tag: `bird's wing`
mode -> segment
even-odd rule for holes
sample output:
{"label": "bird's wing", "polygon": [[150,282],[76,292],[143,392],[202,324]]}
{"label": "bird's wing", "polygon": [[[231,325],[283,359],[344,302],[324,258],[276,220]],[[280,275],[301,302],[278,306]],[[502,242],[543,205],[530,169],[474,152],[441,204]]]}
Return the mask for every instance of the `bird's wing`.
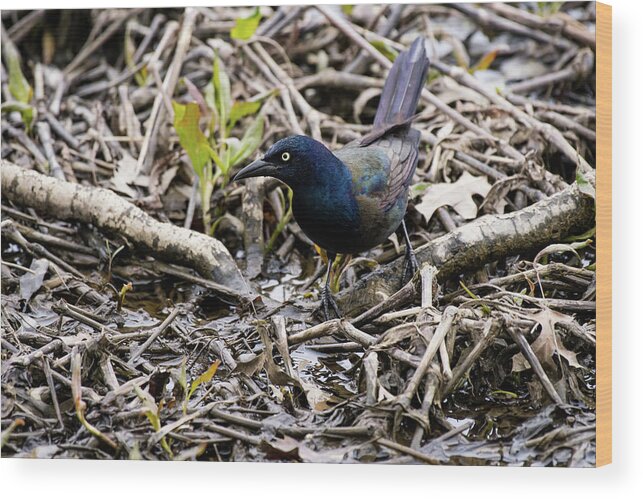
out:
{"label": "bird's wing", "polygon": [[426,80],[429,67],[429,61],[426,51],[424,38],[417,38],[410,48],[399,55],[393,63],[386,80],[375,117],[372,131],[360,139],[349,144],[336,154],[351,170],[356,193],[377,198],[380,208],[387,212],[405,196],[417,164],[420,133],[411,127],[422,89]]}
{"label": "bird's wing", "polygon": [[387,180],[385,192],[380,200],[380,206],[385,210],[390,209],[407,190],[412,180],[416,167],[418,159],[418,150],[420,134],[417,130],[410,128],[392,132],[390,132],[369,146],[363,149],[375,147],[380,148],[386,153],[389,160],[389,174]]}
{"label": "bird's wing", "polygon": [[410,184],[417,164],[420,133],[416,130],[408,128],[390,132],[373,143],[367,146],[362,146],[359,141],[353,142],[336,152],[337,157],[348,167],[352,174],[355,194],[377,199],[379,207],[385,211],[391,208],[405,192]]}
{"label": "bird's wing", "polygon": [[405,196],[417,164],[420,133],[411,126],[421,93],[425,83],[429,67],[429,61],[426,51],[424,39],[420,37],[414,41],[410,48],[399,55],[391,68],[383,89],[371,132],[362,138],[359,142],[363,149],[380,148],[384,150],[389,160],[389,172],[385,191],[380,201],[381,208],[388,210],[399,201],[401,196]]}
{"label": "bird's wing", "polygon": [[387,153],[384,149],[375,147],[361,147],[358,142],[354,142],[335,152],[336,156],[345,164],[351,173],[353,186],[353,194],[358,197],[363,196],[379,199],[385,195],[387,187],[387,182],[390,171],[390,159]]}

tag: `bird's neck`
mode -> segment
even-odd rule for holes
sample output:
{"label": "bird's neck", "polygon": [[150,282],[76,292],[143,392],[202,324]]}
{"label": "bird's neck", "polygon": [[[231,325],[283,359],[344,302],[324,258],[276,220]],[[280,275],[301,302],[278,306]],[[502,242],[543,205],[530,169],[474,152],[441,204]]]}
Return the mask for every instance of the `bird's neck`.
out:
{"label": "bird's neck", "polygon": [[352,178],[351,173],[344,163],[329,151],[329,154],[325,155],[308,167],[304,167],[291,178],[289,184],[295,193],[304,193],[312,197],[331,198],[337,196],[343,196],[347,193],[351,192]]}

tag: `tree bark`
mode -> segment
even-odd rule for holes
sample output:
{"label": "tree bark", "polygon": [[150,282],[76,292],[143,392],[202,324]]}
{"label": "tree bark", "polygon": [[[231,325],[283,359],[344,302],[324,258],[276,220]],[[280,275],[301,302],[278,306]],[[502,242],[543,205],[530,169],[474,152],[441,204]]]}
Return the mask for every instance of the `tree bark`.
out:
{"label": "tree bark", "polygon": [[68,183],[23,168],[4,160],[0,160],[2,190],[3,198],[21,206],[32,208],[45,215],[52,215],[59,219],[89,223],[104,231],[121,235],[138,247],[163,260],[189,266],[205,277],[233,290],[236,295],[252,296],[252,289],[243,277],[235,262],[226,248],[219,240],[172,224],[159,222],[131,203],[109,190]]}

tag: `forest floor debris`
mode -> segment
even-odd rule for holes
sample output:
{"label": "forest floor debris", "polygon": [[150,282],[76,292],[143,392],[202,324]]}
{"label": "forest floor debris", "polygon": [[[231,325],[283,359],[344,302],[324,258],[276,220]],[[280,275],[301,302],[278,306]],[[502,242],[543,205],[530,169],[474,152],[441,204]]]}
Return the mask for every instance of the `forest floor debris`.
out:
{"label": "forest floor debris", "polygon": [[[465,464],[564,466],[595,465],[595,263],[593,172],[595,164],[594,6],[576,2],[525,6],[385,5],[165,9],[2,12],[2,457]],[[423,266],[412,282],[400,288],[402,246],[397,239],[337,266],[335,279],[345,290],[339,298],[348,317],[321,323],[316,312],[323,261],[291,217],[286,187],[270,179],[244,187],[228,183],[232,170],[280,137],[304,132],[336,148],[368,131],[389,59],[420,34],[430,41],[432,68],[415,124],[422,132],[422,146],[407,222]],[[123,206],[147,217],[140,227],[169,227],[169,234],[215,235],[216,257],[196,265],[178,246],[157,252],[159,242],[104,223],[107,213],[67,213],[60,200],[28,198],[27,188],[42,178],[51,183],[67,182],[68,191],[103,188]],[[13,193],[8,175],[22,178],[22,195]],[[482,238],[471,236],[492,220]],[[468,264],[449,266],[455,254]],[[185,148],[190,135],[200,143]]]}

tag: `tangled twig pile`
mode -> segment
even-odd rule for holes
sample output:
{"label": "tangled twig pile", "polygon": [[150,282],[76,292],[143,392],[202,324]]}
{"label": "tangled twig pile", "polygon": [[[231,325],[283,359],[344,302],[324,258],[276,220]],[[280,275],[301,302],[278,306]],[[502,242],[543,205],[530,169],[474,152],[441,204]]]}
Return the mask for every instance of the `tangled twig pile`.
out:
{"label": "tangled twig pile", "polygon": [[[593,177],[595,150],[593,6],[573,3],[557,11],[533,13],[506,5],[356,6],[350,9],[290,6],[273,9],[98,10],[44,17],[44,10],[21,14],[3,11],[2,134],[2,456],[482,464],[592,465],[595,460],[595,267]],[[430,39],[433,67],[415,126],[422,131],[422,148],[408,219],[423,268],[411,282],[400,288],[400,249],[396,239],[335,269],[346,290],[339,298],[348,318],[320,323],[313,315],[322,260],[289,215],[288,192],[277,182],[257,180],[244,188],[228,184],[230,162],[221,154],[208,170],[199,169],[180,132],[176,114],[198,109],[197,128],[216,153],[261,149],[286,134],[304,133],[338,147],[367,131],[391,56],[420,34]],[[258,143],[246,132],[264,127]],[[250,28],[250,36],[230,35]]]}

